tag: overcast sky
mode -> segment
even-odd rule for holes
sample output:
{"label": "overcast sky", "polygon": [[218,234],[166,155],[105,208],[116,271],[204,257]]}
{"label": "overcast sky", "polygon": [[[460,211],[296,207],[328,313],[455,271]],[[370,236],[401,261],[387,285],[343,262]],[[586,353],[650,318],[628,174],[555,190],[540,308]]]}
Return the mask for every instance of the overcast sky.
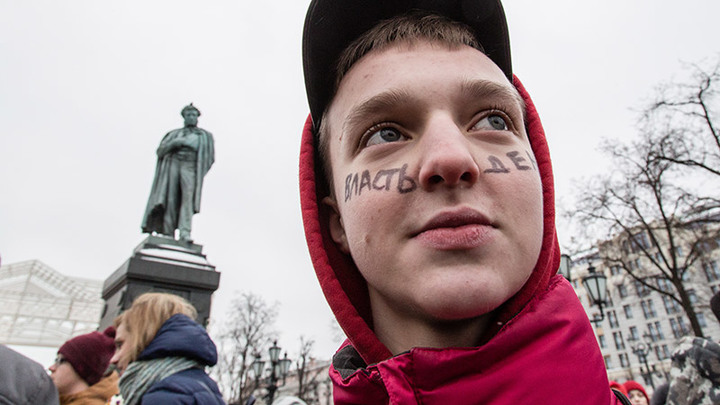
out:
{"label": "overcast sky", "polygon": [[[301,31],[308,0],[255,1],[116,1],[0,0],[0,254],[5,264],[37,258],[65,275],[103,279],[117,269],[145,237],[139,230],[156,163],[155,150],[166,131],[182,126],[181,108],[192,101],[203,112],[198,125],[214,133],[217,160],[205,180],[201,213],[194,218],[193,236],[222,275],[220,287],[214,297],[212,318],[221,320],[235,291],[253,291],[271,302],[280,302],[278,324],[280,345],[296,353],[300,334],[317,341],[315,355],[328,359],[336,348],[329,325],[332,318],[312,270],[302,231],[297,184],[297,169],[300,132],[308,111],[302,75]],[[558,1],[506,0],[505,7],[510,30],[514,69],[532,96],[544,123],[554,161],[558,199],[567,200],[573,179],[602,171],[607,165],[596,149],[602,137],[629,138],[635,134],[636,112],[658,84],[682,75],[683,62],[697,62],[715,57],[720,49],[717,27],[720,5],[717,0],[654,0]]]}

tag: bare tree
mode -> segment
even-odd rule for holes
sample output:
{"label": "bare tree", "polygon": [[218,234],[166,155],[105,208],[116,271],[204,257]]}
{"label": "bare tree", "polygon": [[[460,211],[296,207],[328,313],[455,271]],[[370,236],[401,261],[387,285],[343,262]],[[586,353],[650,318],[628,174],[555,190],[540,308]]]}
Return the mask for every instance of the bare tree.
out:
{"label": "bare tree", "polygon": [[218,351],[219,356],[218,363],[213,372],[216,376],[221,389],[230,404],[243,404],[257,387],[255,379],[248,375],[255,354],[260,352],[263,347],[267,346],[273,333],[272,328],[277,317],[277,303],[270,305],[260,297],[252,293],[241,293],[233,299],[228,317],[222,326],[219,334]]}
{"label": "bare tree", "polygon": [[641,141],[628,144],[607,144],[603,147],[614,163],[612,172],[600,175],[585,183],[578,194],[579,202],[566,215],[579,222],[587,233],[585,240],[589,242],[591,235],[599,236],[605,241],[598,246],[598,256],[607,267],[618,266],[635,282],[639,294],[648,290],[653,290],[678,303],[684,311],[696,336],[703,336],[691,298],[692,287],[687,282],[688,272],[702,264],[709,251],[717,247],[718,229],[718,201],[710,197],[699,197],[676,185],[680,179],[673,170],[675,163],[665,159],[657,159],[653,152],[654,146],[645,134]]}
{"label": "bare tree", "polygon": [[659,87],[654,100],[644,109],[641,124],[645,127],[653,147],[650,154],[653,158],[688,168],[697,169],[715,176],[720,176],[720,136],[717,125],[718,92],[720,88],[720,54],[713,63],[693,64],[689,65],[689,78],[678,83],[667,82]]}
{"label": "bare tree", "polygon": [[315,341],[301,336],[300,339],[300,350],[297,361],[297,373],[298,387],[297,396],[309,404],[319,404],[320,388],[322,377],[325,373],[325,367],[318,367],[318,364],[312,355],[312,351]]}

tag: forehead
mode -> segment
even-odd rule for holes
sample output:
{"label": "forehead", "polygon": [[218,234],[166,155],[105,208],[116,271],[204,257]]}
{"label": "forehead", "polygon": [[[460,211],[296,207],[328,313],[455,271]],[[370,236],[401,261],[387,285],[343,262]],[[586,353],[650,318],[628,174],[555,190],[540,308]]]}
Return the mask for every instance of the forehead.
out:
{"label": "forehead", "polygon": [[117,326],[116,330],[115,339],[116,340],[124,338],[127,332],[125,327],[124,324],[125,323],[121,323]]}
{"label": "forehead", "polygon": [[[370,52],[353,65],[339,84],[337,92],[328,110],[328,124],[336,131],[354,108],[382,94],[403,94],[418,101],[439,102],[448,100],[436,100],[438,84],[450,91],[443,92],[445,97],[454,95],[461,96],[478,92],[470,91],[478,88],[478,84],[491,91],[486,92],[487,98],[503,98],[505,102],[516,102],[519,106],[523,103],[517,91],[497,65],[481,52],[468,46],[451,47],[426,41],[417,43],[400,43],[384,49]],[[403,97],[395,97],[399,103]]]}

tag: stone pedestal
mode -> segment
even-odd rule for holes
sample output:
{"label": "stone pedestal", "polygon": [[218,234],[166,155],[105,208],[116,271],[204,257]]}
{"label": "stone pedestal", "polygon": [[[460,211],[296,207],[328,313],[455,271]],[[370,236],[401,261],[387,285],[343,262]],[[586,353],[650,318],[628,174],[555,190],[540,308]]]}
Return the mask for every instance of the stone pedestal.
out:
{"label": "stone pedestal", "polygon": [[200,245],[178,241],[164,236],[148,236],[141,244],[137,246],[129,259],[104,281],[102,294],[105,304],[100,322],[99,331],[111,325],[115,317],[130,306],[136,297],[146,292],[163,292],[176,294],[186,299],[194,305],[198,313],[198,322],[206,326],[209,317],[212,293],[219,287],[220,274],[207,260]]}

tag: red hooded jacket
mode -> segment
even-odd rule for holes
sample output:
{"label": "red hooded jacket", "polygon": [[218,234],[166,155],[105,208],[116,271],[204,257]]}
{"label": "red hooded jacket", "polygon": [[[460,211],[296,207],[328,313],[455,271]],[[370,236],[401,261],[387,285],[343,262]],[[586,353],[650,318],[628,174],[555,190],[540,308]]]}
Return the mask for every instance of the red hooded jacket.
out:
{"label": "red hooded jacket", "polygon": [[514,83],[527,105],[527,130],[540,172],[543,187],[544,221],[542,250],[531,276],[520,291],[492,313],[493,320],[481,346],[468,348],[416,348],[393,357],[373,332],[367,286],[350,257],[338,250],[328,231],[327,208],[318,202],[325,183],[316,154],[311,119],[307,120],[303,133],[300,160],[300,188],[302,212],[307,242],[316,273],[326,298],[348,339],[335,356],[330,372],[334,386],[333,391],[335,404],[492,404],[497,405],[563,403],[584,404],[619,404],[611,393],[603,359],[588,319],[571,285],[561,276],[557,275],[560,253],[556,235],[552,168],[545,135],[533,103],[516,77]]}

